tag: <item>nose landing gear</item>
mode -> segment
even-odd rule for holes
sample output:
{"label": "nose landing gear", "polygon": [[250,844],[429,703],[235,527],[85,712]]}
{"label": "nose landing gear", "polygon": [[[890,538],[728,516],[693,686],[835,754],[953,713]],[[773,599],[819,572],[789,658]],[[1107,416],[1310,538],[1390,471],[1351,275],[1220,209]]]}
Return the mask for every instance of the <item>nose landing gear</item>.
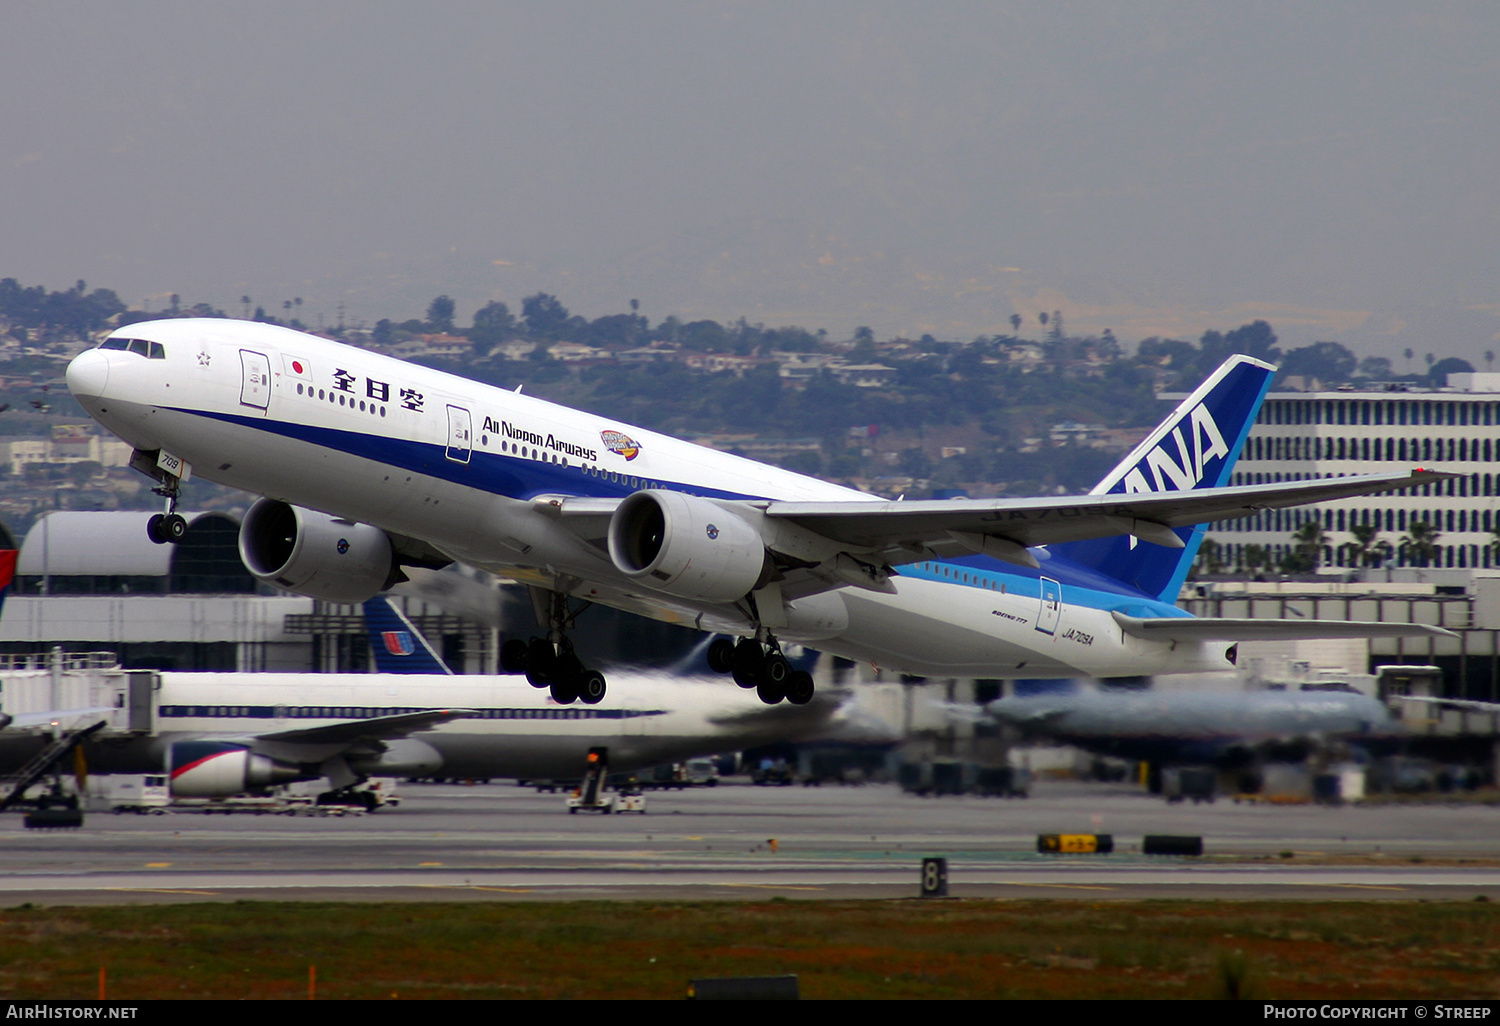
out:
{"label": "nose landing gear", "polygon": [[182,482],[188,479],[192,470],[187,462],[163,451],[144,452],[137,450],[131,455],[130,466],[159,482],[151,491],[165,498],[164,513],[152,515],[148,520],[146,531],[149,540],[156,544],[178,544],[185,536],[188,525],[186,519],[176,512]]}

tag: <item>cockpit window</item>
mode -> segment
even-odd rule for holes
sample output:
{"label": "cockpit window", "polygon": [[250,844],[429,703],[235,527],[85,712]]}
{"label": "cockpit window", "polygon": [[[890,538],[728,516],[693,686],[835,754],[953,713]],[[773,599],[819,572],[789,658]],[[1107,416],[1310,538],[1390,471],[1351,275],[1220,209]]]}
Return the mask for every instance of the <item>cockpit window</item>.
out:
{"label": "cockpit window", "polygon": [[138,339],[130,339],[119,337],[113,337],[105,340],[98,348],[103,349],[129,351],[146,357],[150,359],[165,360],[165,350],[163,345],[158,342]]}

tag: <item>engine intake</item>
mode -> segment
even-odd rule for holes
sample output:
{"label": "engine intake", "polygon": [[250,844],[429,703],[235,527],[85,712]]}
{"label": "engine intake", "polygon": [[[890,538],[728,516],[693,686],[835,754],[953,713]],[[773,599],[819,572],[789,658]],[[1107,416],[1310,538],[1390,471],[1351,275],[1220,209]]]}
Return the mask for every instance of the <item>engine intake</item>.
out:
{"label": "engine intake", "polygon": [[168,750],[167,769],[172,795],[179,797],[224,797],[262,790],[277,784],[288,783],[303,777],[299,767],[253,753],[241,746],[226,742],[208,741],[185,741],[174,743]]}
{"label": "engine intake", "polygon": [[264,497],[252,505],[246,514],[239,532],[239,553],[246,568],[259,580],[296,593],[333,602],[356,604],[368,600],[389,585],[395,573],[394,553],[388,536],[378,528],[294,506]]}
{"label": "engine intake", "polygon": [[608,532],[608,545],[611,558],[618,570],[660,591],[701,601],[724,602],[739,600],[763,582],[771,564],[758,530],[734,513],[708,500],[672,491],[654,489],[637,492],[627,497],[614,512]]}

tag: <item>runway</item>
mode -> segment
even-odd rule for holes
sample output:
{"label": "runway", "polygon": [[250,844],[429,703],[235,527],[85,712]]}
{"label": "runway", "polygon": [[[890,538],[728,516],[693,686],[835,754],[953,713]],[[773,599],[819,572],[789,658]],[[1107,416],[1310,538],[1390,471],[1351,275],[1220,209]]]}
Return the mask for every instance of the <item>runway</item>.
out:
{"label": "runway", "polygon": [[[646,816],[566,814],[562,797],[500,783],[475,787],[407,785],[400,808],[341,818],[176,813],[160,817],[90,813],[82,830],[27,831],[19,816],[0,816],[0,905],[134,903],[243,900],[452,901],[617,899],[692,900],[899,898],[918,896],[922,857],[946,858],[950,897],[1113,900],[1155,897],[1262,899],[1500,899],[1500,808],[1480,805],[1360,806],[1168,805],[1129,786],[1040,781],[1029,799],[917,798],[889,786],[759,788],[733,782],[717,788],[650,793]],[[1110,855],[1046,856],[1035,853],[1038,833],[1110,833],[1117,849]],[[1203,858],[1142,856],[1139,843],[1145,834],[1190,834],[1204,837]]]}

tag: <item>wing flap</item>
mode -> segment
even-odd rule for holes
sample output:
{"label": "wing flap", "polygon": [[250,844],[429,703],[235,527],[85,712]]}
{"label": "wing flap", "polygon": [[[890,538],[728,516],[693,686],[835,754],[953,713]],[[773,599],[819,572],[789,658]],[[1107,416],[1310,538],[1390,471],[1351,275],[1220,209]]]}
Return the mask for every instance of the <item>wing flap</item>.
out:
{"label": "wing flap", "polygon": [[1111,615],[1126,634],[1147,640],[1192,642],[1213,641],[1300,640],[1418,636],[1435,637],[1457,637],[1451,631],[1427,624],[1344,621],[1234,618],[1167,617],[1161,618],[1138,618],[1116,611]]}

